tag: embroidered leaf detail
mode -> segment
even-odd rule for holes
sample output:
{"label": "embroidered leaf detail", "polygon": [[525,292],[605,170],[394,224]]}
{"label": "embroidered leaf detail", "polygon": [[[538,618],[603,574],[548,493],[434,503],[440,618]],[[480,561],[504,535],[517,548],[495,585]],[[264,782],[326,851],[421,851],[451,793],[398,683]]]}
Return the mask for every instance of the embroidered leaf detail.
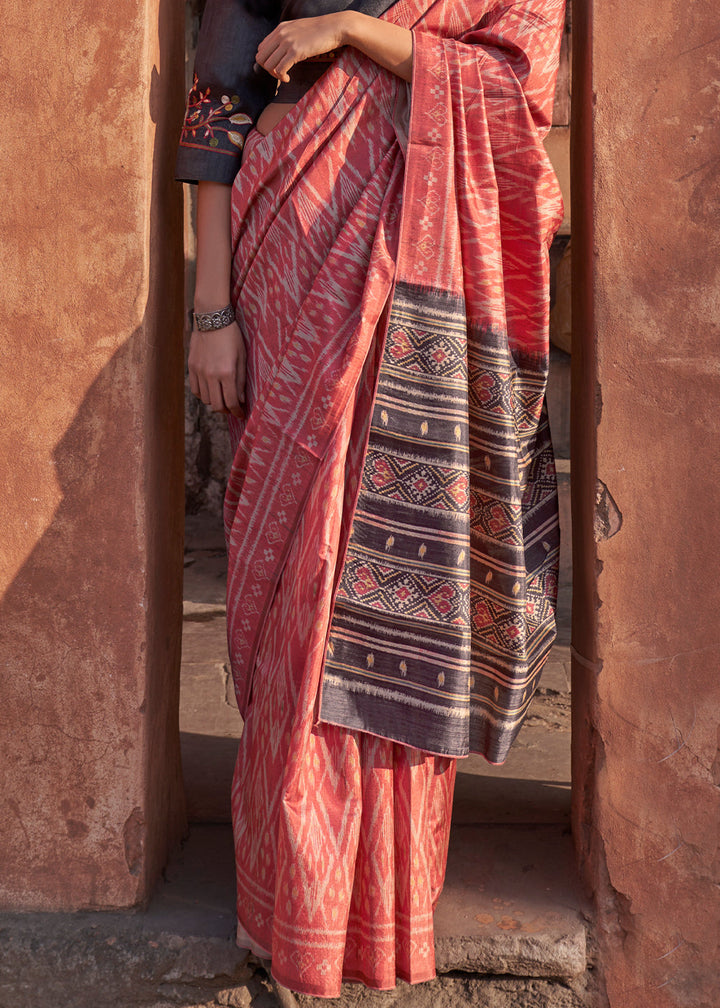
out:
{"label": "embroidered leaf detail", "polygon": [[240,134],[235,132],[229,131],[227,135],[231,143],[238,147],[242,148],[244,145],[244,137]]}
{"label": "embroidered leaf detail", "polygon": [[242,113],[237,113],[229,117],[229,121],[236,125],[241,125],[253,123],[251,117],[246,114]]}

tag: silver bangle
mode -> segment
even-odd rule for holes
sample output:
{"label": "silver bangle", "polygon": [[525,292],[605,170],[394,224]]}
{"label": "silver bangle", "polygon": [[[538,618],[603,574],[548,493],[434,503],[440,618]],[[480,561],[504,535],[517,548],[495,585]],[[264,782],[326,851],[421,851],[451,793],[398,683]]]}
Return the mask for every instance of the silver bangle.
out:
{"label": "silver bangle", "polygon": [[201,313],[193,312],[194,324],[198,331],[207,331],[218,330],[227,327],[236,321],[235,314],[233,307],[229,304],[223,309],[210,313]]}

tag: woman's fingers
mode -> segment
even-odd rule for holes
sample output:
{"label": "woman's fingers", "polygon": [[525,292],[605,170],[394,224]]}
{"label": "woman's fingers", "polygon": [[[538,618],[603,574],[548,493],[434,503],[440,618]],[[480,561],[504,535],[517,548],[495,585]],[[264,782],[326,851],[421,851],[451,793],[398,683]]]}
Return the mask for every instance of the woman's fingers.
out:
{"label": "woman's fingers", "polygon": [[242,335],[236,323],[219,330],[192,334],[188,361],[191,391],[215,412],[232,412],[242,416],[240,403],[244,397],[245,349]]}
{"label": "woman's fingers", "polygon": [[210,405],[210,394],[208,382],[198,376],[198,388],[199,390],[197,394],[201,401],[207,405]]}
{"label": "woman's fingers", "polygon": [[256,57],[257,62],[265,68],[269,72],[278,77],[278,65],[286,54],[285,48],[278,42],[275,42],[267,47],[265,51],[261,53],[261,48],[259,48]]}
{"label": "woman's fingers", "polygon": [[245,348],[243,343],[238,357],[234,379],[234,385],[233,389],[236,400],[236,405],[234,409],[228,402],[229,410],[236,416],[245,417],[245,399],[246,367]]}
{"label": "woman's fingers", "polygon": [[226,413],[228,412],[224,399],[221,380],[215,379],[208,382],[210,400],[208,404],[213,412]]}
{"label": "woman's fingers", "polygon": [[342,44],[341,33],[341,14],[333,14],[326,15],[283,22],[261,41],[256,54],[256,61],[280,80],[289,81],[288,71],[297,63],[305,59],[324,54],[333,50]]}
{"label": "woman's fingers", "polygon": [[221,388],[221,393],[225,411],[239,416],[240,405],[236,388],[234,374],[222,381]]}

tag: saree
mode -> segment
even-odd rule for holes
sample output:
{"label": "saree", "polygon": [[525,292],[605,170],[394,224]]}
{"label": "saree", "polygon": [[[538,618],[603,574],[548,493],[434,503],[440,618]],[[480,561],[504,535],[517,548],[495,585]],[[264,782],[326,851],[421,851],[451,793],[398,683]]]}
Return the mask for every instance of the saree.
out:
{"label": "saree", "polygon": [[238,942],[272,958],[275,979],[298,992],[335,997],[344,978],[382,989],[434,977],[432,915],[444,878],[456,759],[474,750],[501,762],[519,728],[552,640],[558,541],[554,472],[544,399],[547,370],[548,245],[563,213],[558,187],[540,141],[549,124],[563,12],[560,0],[495,5],[484,0],[400,0],[382,16],[413,30],[413,78],[411,86],[349,48],[267,137],[251,134],[233,191],[233,301],[247,344],[247,422],[230,421],[235,453],[224,506],[228,557],[228,638],[236,695],[245,722],[231,791],[238,891]]}

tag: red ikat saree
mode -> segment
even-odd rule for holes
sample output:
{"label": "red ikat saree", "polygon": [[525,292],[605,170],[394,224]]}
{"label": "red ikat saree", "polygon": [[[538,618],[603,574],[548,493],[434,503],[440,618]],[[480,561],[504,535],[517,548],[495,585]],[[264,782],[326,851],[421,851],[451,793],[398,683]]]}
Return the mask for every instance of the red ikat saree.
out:
{"label": "red ikat saree", "polygon": [[293,989],[332,997],[344,976],[382,988],[433,976],[432,911],[443,881],[455,757],[474,750],[500,762],[520,726],[552,639],[558,541],[554,471],[543,401],[547,367],[547,247],[561,216],[558,188],[540,141],[549,124],[563,11],[561,0],[514,3],[401,0],[383,16],[415,31],[412,88],[350,49],[267,138],[252,137],[233,195],[234,297],[248,342],[248,423],[234,426],[236,453],[226,499],[229,641],[237,698],[246,722],[233,785],[239,920],[254,945],[272,953],[274,974]]}

